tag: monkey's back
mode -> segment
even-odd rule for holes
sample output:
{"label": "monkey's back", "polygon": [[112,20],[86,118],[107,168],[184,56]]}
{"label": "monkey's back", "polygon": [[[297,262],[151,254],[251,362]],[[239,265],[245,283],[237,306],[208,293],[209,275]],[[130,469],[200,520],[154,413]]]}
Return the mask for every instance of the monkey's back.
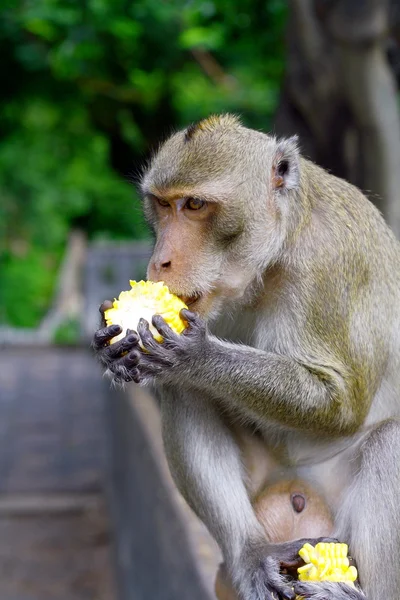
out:
{"label": "monkey's back", "polygon": [[327,173],[309,161],[303,160],[302,168],[307,180],[307,197],[310,204],[311,218],[303,236],[299,237],[296,265],[293,269],[304,300],[303,306],[308,310],[306,322],[326,352],[329,347],[358,379],[359,393],[370,396],[371,408],[366,419],[367,424],[400,413],[400,244],[377,209],[359,189],[345,181]]}

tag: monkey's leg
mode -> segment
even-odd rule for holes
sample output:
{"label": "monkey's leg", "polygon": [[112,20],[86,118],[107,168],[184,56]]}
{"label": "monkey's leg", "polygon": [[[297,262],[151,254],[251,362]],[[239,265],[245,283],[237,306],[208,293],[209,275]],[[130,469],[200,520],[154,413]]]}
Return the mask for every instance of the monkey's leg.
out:
{"label": "monkey's leg", "polygon": [[[349,487],[344,491],[335,520],[334,537],[348,542],[351,556],[356,560],[361,586],[368,600],[398,600],[400,593],[400,570],[398,565],[400,548],[400,420],[391,419],[378,424],[357,449],[354,458],[357,468],[357,473]],[[302,588],[303,595],[314,600],[321,598],[305,583]]]}
{"label": "monkey's leg", "polygon": [[[267,486],[260,492],[256,496],[253,506],[259,521],[263,527],[266,536],[271,541],[277,543],[300,538],[326,536],[331,534],[333,524],[328,506],[323,497],[306,482],[296,479],[285,479]],[[221,565],[218,572],[215,585],[215,590],[218,600],[239,600],[233,589],[223,565]]]}
{"label": "monkey's leg", "polygon": [[208,528],[220,546],[230,577],[243,600],[272,600],[274,592],[276,598],[293,598],[294,594],[279,575],[279,564],[269,557],[269,544],[256,517],[245,486],[243,469],[239,449],[230,430],[223,421],[215,406],[202,395],[188,392],[179,395],[163,389],[161,404],[164,444],[171,472],[179,489],[189,504]]}

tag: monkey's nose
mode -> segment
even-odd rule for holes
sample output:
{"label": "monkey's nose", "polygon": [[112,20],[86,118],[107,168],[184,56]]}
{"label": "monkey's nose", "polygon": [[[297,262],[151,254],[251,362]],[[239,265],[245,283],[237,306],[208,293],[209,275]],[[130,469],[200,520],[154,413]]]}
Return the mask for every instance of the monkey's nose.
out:
{"label": "monkey's nose", "polygon": [[169,260],[162,261],[154,260],[149,265],[147,273],[147,277],[152,281],[158,281],[162,280],[166,274],[170,272],[172,265],[171,261]]}

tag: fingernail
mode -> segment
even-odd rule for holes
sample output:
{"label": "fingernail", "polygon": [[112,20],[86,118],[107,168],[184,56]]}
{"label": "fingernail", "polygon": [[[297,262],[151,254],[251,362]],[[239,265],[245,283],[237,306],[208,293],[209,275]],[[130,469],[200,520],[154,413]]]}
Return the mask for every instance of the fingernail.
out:
{"label": "fingernail", "polygon": [[138,338],[136,335],[129,335],[126,339],[127,342],[129,343],[133,343],[137,342]]}
{"label": "fingernail", "polygon": [[121,329],[123,328],[119,327],[121,326],[116,324],[111,326],[111,330],[113,333],[117,333],[123,330]]}

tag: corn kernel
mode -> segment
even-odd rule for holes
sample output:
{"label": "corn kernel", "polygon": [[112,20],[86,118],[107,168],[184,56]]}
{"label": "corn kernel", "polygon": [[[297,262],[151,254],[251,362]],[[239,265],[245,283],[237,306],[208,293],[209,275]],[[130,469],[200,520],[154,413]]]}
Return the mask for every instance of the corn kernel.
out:
{"label": "corn kernel", "polygon": [[176,296],[170,293],[167,287],[161,282],[130,281],[131,286],[131,290],[121,292],[118,299],[114,300],[112,308],[105,311],[104,315],[107,325],[118,324],[122,327],[122,333],[112,338],[111,343],[115,343],[124,337],[128,328],[137,331],[138,321],[142,318],[146,319],[149,323],[150,330],[157,341],[162,342],[163,338],[154,327],[151,322],[153,315],[157,314],[162,316],[171,329],[179,334],[186,328],[186,324],[180,317],[180,310],[187,308],[186,304]]}
{"label": "corn kernel", "polygon": [[299,552],[299,556],[307,563],[298,569],[298,576],[300,581],[321,581],[344,582],[354,587],[354,582],[357,578],[357,569],[353,566],[349,566],[349,560],[347,556],[348,550],[347,544],[337,543],[328,543],[320,542],[314,547],[307,543],[303,547]]}

